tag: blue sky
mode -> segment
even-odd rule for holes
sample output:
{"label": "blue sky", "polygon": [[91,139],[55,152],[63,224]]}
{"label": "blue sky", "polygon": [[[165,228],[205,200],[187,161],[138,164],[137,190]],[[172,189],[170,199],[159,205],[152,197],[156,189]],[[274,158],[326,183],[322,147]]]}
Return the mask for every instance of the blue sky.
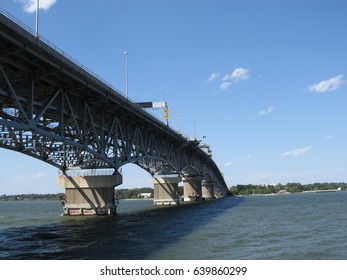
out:
{"label": "blue sky", "polygon": [[[347,182],[347,13],[347,2],[342,0],[132,0],[41,0],[39,33],[120,90],[125,93],[125,58],[124,51],[128,51],[129,79],[129,97],[135,101],[161,101],[161,90],[164,100],[168,102],[171,128],[178,129],[178,112],[180,112],[180,129],[186,136],[198,136],[211,146],[213,157],[224,175],[227,185],[299,182],[303,183],[326,182]],[[63,190],[56,185],[57,169],[41,162],[0,148],[0,193],[55,193]],[[1,0],[1,7],[35,30],[35,0]],[[123,168],[123,188],[150,186],[149,175],[136,166],[129,165]],[[161,111],[151,111],[156,117],[161,118]]]}

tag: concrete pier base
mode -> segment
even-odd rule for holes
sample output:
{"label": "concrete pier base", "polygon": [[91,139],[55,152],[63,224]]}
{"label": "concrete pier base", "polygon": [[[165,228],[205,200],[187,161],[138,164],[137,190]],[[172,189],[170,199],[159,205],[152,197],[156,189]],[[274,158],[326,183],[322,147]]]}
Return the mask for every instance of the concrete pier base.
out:
{"label": "concrete pier base", "polygon": [[201,187],[202,179],[200,178],[184,178],[183,181],[184,201],[201,201],[202,199],[202,185]]}
{"label": "concrete pier base", "polygon": [[207,200],[214,199],[216,198],[214,192],[214,184],[212,183],[208,183],[203,181],[202,184],[202,195],[203,199]]}
{"label": "concrete pier base", "polygon": [[227,196],[228,195],[228,191],[225,189],[215,185],[214,190],[214,191],[216,198],[223,198]]}
{"label": "concrete pier base", "polygon": [[154,177],[150,180],[154,185],[154,205],[176,205],[181,203],[181,197],[179,196],[178,189],[178,184],[181,180],[181,178],[179,177]]}
{"label": "concrete pier base", "polygon": [[115,192],[114,187],[122,183],[122,175],[119,174],[105,175],[77,176],[69,176],[64,174],[58,177],[58,185],[66,189],[65,190],[64,215],[116,215]]}

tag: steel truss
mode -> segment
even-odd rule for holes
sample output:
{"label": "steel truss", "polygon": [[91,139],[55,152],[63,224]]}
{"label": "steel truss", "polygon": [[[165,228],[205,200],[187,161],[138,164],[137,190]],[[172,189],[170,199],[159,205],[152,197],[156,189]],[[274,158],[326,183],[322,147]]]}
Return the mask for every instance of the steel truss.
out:
{"label": "steel truss", "polygon": [[160,174],[175,174],[186,177],[193,176],[216,182],[222,189],[227,187],[217,166],[208,154],[198,147],[198,143],[192,143],[180,135],[103,83],[52,49],[23,30],[18,33],[25,33],[25,37],[1,25],[0,36],[1,41],[0,48],[0,147],[16,151],[41,160],[62,170],[77,168],[93,169],[112,168],[116,170],[128,163],[134,163],[147,171],[153,176]]}

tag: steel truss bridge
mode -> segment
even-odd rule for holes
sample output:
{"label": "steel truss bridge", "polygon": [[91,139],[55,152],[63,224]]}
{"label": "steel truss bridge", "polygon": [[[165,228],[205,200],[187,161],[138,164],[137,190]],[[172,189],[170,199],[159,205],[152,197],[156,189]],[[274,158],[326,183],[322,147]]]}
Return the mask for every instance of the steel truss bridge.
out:
{"label": "steel truss bridge", "polygon": [[111,168],[118,171],[126,163],[134,163],[154,176],[162,174],[176,174],[182,177],[199,177],[208,182],[214,182],[216,188],[226,192],[227,186],[219,169],[209,154],[196,139],[187,139],[125,97],[117,90],[50,43],[42,38],[37,38],[33,32],[18,21],[3,11],[0,11],[0,147],[19,152],[46,162],[64,171],[76,168],[87,169]]}

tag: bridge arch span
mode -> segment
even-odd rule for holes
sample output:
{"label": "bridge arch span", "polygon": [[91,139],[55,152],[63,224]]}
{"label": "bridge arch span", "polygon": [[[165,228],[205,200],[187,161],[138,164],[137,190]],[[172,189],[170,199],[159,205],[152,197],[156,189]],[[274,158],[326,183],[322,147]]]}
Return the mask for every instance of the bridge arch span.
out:
{"label": "bridge arch span", "polygon": [[180,172],[180,175],[181,173],[183,177],[188,177],[186,178],[193,177],[201,177],[202,175],[200,169],[199,171],[197,166],[196,168],[194,165],[185,165]]}
{"label": "bridge arch span", "polygon": [[[79,63],[42,38],[38,38],[29,30],[0,12],[0,147],[17,151],[41,160],[64,171],[75,168],[98,169],[111,168],[117,171],[123,164],[134,162],[154,175],[176,173],[181,176],[184,171],[201,177],[206,171],[224,195],[228,189],[221,172],[209,153],[204,151],[200,145],[200,141],[194,138],[186,138],[169,127],[127,98],[119,91]],[[78,190],[76,183],[71,185]]]}
{"label": "bridge arch span", "polygon": [[207,170],[206,172],[204,172],[202,177],[204,181],[208,182],[212,182],[213,180],[212,176],[211,175]]}

